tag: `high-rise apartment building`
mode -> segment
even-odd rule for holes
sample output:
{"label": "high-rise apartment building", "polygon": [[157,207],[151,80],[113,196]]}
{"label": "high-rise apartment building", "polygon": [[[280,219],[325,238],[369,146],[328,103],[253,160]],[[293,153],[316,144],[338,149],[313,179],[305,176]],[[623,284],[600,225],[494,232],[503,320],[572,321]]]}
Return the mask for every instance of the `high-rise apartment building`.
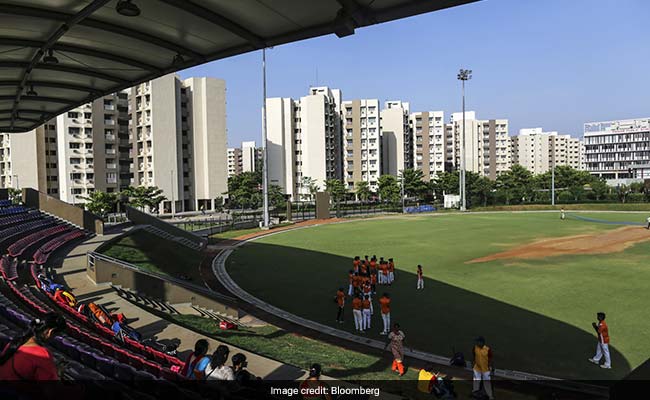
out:
{"label": "high-rise apartment building", "polygon": [[[511,169],[511,145],[508,133],[508,119],[477,120],[475,111],[465,112],[465,169],[493,179],[501,173]],[[459,112],[451,115],[450,123],[445,128],[448,146],[448,152],[453,154],[454,161],[453,166],[458,167],[461,163],[461,144],[463,129],[463,114]],[[449,152],[450,148],[454,150]]]}
{"label": "high-rise apartment building", "polygon": [[550,170],[553,165],[559,166],[564,165],[577,169],[581,169],[581,150],[582,144],[580,140],[569,135],[561,135],[556,132],[544,132],[542,128],[529,128],[525,129],[520,129],[518,136],[511,137],[512,163],[521,165],[534,174],[540,174]]}
{"label": "high-rise apartment building", "polygon": [[343,101],[342,105],[344,126],[343,160],[344,182],[350,192],[355,189],[358,182],[367,182],[372,191],[378,191],[378,180],[381,173],[381,134],[379,101],[375,99],[361,99],[359,100]]}
{"label": "high-rise apartment building", "polygon": [[128,158],[120,157],[119,149],[128,139],[128,102],[126,93],[119,93],[99,98],[56,117],[56,139],[58,155],[59,187],[59,199],[73,204],[85,202],[84,198],[94,191],[117,192],[128,185],[128,169],[130,162]]}
{"label": "high-rise apartment building", "polygon": [[3,135],[0,144],[0,184],[4,187],[33,187],[70,203],[83,203],[85,197],[94,191],[117,192],[129,186],[158,186],[166,197],[161,212],[174,212],[213,208],[215,199],[227,190],[226,154],[225,81],[209,78],[191,78],[181,81],[176,75],[168,75],[116,94],[108,95],[64,113],[33,131],[20,134]]}
{"label": "high-rise apartment building", "polygon": [[585,169],[591,173],[609,180],[628,179],[650,179],[650,118],[632,119],[584,123]]}
{"label": "high-rise apartment building", "polygon": [[325,87],[315,87],[309,89],[309,94],[297,100],[289,98],[270,98],[266,100],[267,124],[267,146],[269,183],[280,186],[285,193],[295,200],[310,198],[309,187],[305,184],[307,179],[315,181],[319,188],[323,191],[326,179],[343,179],[342,153],[341,104],[341,91]]}
{"label": "high-rise apartment building", "polygon": [[381,113],[382,155],[382,174],[386,174],[398,176],[403,169],[412,169],[414,164],[413,143],[413,137],[411,133],[409,122],[410,108],[408,102],[396,101],[386,101]]}
{"label": "high-rise apartment building", "polygon": [[133,186],[158,186],[167,200],[163,202],[161,212],[176,212],[202,209],[209,210],[214,209],[214,200],[227,190],[226,152],[225,84],[223,80],[208,78],[191,78],[182,80],[174,73],[136,86],[131,89],[130,105],[133,164]]}
{"label": "high-rise apartment building", "polygon": [[262,159],[262,149],[256,147],[255,141],[247,141],[242,143],[240,148],[227,148],[227,165],[228,177],[240,174],[243,172],[253,172],[257,170]]}
{"label": "high-rise apartment building", "polygon": [[444,111],[430,111],[424,112],[410,113],[410,129],[413,139],[413,167],[422,171],[424,180],[429,181],[434,178],[437,173],[445,172],[446,155],[448,143],[445,133],[444,115]]}

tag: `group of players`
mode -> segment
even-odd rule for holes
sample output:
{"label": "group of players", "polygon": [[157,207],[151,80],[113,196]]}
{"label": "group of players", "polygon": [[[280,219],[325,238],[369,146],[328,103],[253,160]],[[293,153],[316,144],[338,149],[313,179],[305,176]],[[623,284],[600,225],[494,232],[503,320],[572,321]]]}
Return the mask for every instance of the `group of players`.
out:
{"label": "group of players", "polygon": [[[371,328],[371,317],[374,313],[372,298],[376,295],[377,285],[391,285],[395,279],[395,266],[394,261],[391,257],[387,261],[381,256],[378,261],[376,255],[371,258],[366,255],[363,260],[357,255],[353,261],[353,267],[348,274],[349,286],[346,294],[342,286],[337,292],[335,300],[338,306],[337,323],[343,323],[343,319],[346,297],[350,297],[356,331],[363,333]],[[388,293],[384,293],[378,300],[383,324],[383,329],[380,334],[387,335],[390,330],[390,306],[391,300]]]}

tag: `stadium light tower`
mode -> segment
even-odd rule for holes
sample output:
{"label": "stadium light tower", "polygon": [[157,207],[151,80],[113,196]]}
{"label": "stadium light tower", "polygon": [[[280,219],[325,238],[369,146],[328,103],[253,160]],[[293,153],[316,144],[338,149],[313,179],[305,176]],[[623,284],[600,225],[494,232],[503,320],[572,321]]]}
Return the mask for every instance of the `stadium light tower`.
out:
{"label": "stadium light tower", "polygon": [[465,111],[465,82],[472,78],[472,70],[463,69],[461,68],[456,78],[461,81],[462,85],[462,104],[463,124],[461,144],[461,170],[459,182],[460,186],[461,205],[460,210],[462,211],[466,211],[466,198],[465,171],[466,167],[465,152],[465,129],[466,124]]}
{"label": "stadium light tower", "polygon": [[263,228],[269,229],[269,210],[268,187],[268,162],[267,139],[267,115],[266,100],[267,96],[266,85],[266,64],[265,47],[262,51],[263,98],[263,116],[262,139],[263,158],[262,175],[263,207]]}

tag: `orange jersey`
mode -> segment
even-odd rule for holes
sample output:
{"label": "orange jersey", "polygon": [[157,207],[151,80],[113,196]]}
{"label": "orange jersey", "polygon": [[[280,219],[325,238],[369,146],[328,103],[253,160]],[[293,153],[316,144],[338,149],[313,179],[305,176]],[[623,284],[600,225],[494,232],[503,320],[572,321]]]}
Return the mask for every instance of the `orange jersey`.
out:
{"label": "orange jersey", "polygon": [[352,274],[351,272],[349,275],[349,284],[353,284],[354,276],[353,272]]}
{"label": "orange jersey", "polygon": [[362,308],[365,309],[370,309],[370,301],[366,299],[365,298],[362,302]]}
{"label": "orange jersey", "polygon": [[608,332],[608,327],[605,321],[601,321],[598,325],[598,333],[601,340],[603,344],[609,344],[610,340],[610,338]]}
{"label": "orange jersey", "polygon": [[359,286],[361,283],[361,277],[357,276],[354,276],[352,280],[352,284],[355,288]]}
{"label": "orange jersey", "polygon": [[390,298],[386,297],[381,297],[379,300],[380,305],[381,307],[381,311],[383,314],[387,314],[390,313],[390,302],[391,302]]}
{"label": "orange jersey", "polygon": [[389,272],[394,272],[395,268],[395,266],[394,262],[389,262],[388,264],[388,268]]}
{"label": "orange jersey", "polygon": [[418,268],[417,273],[418,278],[422,278],[423,274],[422,270],[419,270]]}
{"label": "orange jersey", "polygon": [[388,266],[385,264],[381,264],[380,266],[380,270],[383,275],[387,275],[388,271]]}
{"label": "orange jersey", "polygon": [[370,263],[370,267],[372,268],[376,268],[377,262],[375,260],[371,260]]}
{"label": "orange jersey", "polygon": [[355,310],[360,310],[362,306],[362,300],[358,298],[354,298],[352,302],[352,308]]}
{"label": "orange jersey", "polygon": [[337,303],[339,307],[343,307],[344,306],[345,296],[344,292],[343,292],[340,290],[338,290],[336,294]]}
{"label": "orange jersey", "polygon": [[366,265],[365,264],[361,264],[360,269],[361,273],[365,275],[366,274],[368,269]]}
{"label": "orange jersey", "polygon": [[372,274],[371,277],[371,283],[372,285],[376,285],[377,283],[377,276],[376,274]]}
{"label": "orange jersey", "polygon": [[371,292],[371,288],[369,284],[365,284],[363,287],[363,293],[366,294],[370,293]]}

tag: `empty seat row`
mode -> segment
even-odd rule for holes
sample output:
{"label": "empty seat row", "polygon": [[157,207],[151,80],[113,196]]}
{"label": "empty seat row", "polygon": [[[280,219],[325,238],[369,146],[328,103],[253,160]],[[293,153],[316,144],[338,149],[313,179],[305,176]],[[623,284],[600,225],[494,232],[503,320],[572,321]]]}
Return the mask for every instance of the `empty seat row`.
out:
{"label": "empty seat row", "polygon": [[18,279],[17,264],[15,261],[4,255],[0,261],[0,272],[5,280],[10,281],[14,281]]}
{"label": "empty seat row", "polygon": [[42,218],[43,214],[38,211],[30,212],[23,213],[16,215],[0,216],[0,230],[10,226],[14,225],[18,223],[23,223],[34,220]]}
{"label": "empty seat row", "polygon": [[55,237],[40,247],[36,252],[33,257],[34,262],[37,264],[42,265],[46,263],[50,255],[59,248],[77,239],[85,236],[87,234],[83,231],[78,229],[73,230],[73,231],[60,236]]}
{"label": "empty seat row", "polygon": [[0,231],[0,243],[7,246],[13,244],[22,237],[28,234],[55,226],[56,222],[51,218],[47,217],[24,223],[14,226],[6,228]]}
{"label": "empty seat row", "polygon": [[7,253],[12,257],[19,257],[28,249],[41,241],[71,230],[75,228],[71,227],[73,226],[61,224],[44,230],[33,233],[15,242],[7,248]]}
{"label": "empty seat row", "polygon": [[22,206],[18,205],[14,206],[10,206],[5,208],[1,208],[0,211],[0,216],[5,215],[13,215],[27,212],[28,209]]}
{"label": "empty seat row", "polygon": [[13,205],[13,202],[14,201],[6,199],[8,200],[0,200],[0,207],[5,208],[5,207],[9,207]]}

